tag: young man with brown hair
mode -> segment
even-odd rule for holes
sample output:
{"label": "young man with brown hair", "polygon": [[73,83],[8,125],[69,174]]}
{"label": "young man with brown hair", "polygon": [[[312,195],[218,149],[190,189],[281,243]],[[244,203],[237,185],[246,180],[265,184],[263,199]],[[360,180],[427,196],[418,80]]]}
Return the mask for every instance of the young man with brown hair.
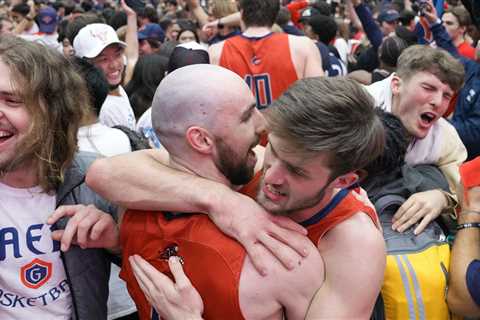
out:
{"label": "young man with brown hair", "polygon": [[[454,194],[459,178],[459,166],[467,157],[466,150],[455,129],[443,116],[455,92],[461,88],[464,80],[464,73],[463,66],[447,52],[443,50],[420,45],[416,45],[405,49],[399,57],[397,71],[387,78],[366,87],[367,91],[374,97],[376,106],[399,117],[404,125],[412,136],[412,140],[406,155],[406,162],[412,165],[429,163],[437,165],[446,177]],[[401,233],[416,223],[420,222],[415,228],[414,233],[420,233],[428,223],[439,216],[442,212],[451,211],[456,200],[453,196],[439,190],[432,190],[414,194],[401,206],[394,218],[393,228]]]}
{"label": "young man with brown hair", "polygon": [[[93,203],[102,210],[114,213],[113,209],[88,188],[84,182],[86,168],[94,159],[93,155],[77,153],[77,133],[81,120],[90,106],[87,92],[84,82],[67,59],[58,53],[41,45],[10,36],[0,36],[0,133],[0,267],[2,271],[0,279],[0,319],[32,318],[69,319],[75,318],[79,320],[106,319],[107,312],[108,282],[110,264],[103,250],[84,250],[76,246],[65,252],[61,252],[60,244],[51,238],[58,239],[62,232],[56,230],[65,226],[66,219],[52,225],[46,224],[47,219],[58,206],[66,204]],[[103,218],[113,220],[108,214]]]}

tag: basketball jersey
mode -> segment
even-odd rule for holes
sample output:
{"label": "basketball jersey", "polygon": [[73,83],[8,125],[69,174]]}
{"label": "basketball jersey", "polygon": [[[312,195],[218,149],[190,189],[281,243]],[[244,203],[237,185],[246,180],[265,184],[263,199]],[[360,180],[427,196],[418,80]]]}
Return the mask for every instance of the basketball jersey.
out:
{"label": "basketball jersey", "polygon": [[[125,215],[121,228],[121,241],[123,249],[123,264],[120,276],[126,281],[129,292],[136,304],[141,320],[158,319],[158,316],[146,299],[138,284],[128,261],[128,257],[135,254],[140,255],[158,270],[173,278],[168,268],[168,258],[173,255],[180,256],[184,263],[184,271],[200,294],[204,303],[204,311],[203,318],[208,319],[244,319],[240,308],[239,291],[239,283],[246,252],[239,243],[225,235],[215,226],[205,214],[175,214],[164,212],[143,212],[128,210]],[[317,243],[319,237],[337,225],[360,211],[368,212],[363,203],[351,195],[351,191],[346,190],[338,193],[327,206],[323,212],[323,219],[307,227],[309,232],[309,238]],[[255,196],[261,177],[260,171],[249,184],[240,191],[249,196]],[[372,210],[366,214],[376,219],[376,213]]]}
{"label": "basketball jersey", "polygon": [[289,36],[283,33],[271,33],[262,37],[247,37],[243,35],[236,36],[228,39],[224,42],[219,65],[235,72],[245,80],[251,89],[256,98],[257,106],[261,110],[269,105],[285,91],[294,82],[298,79],[294,64],[290,53]]}

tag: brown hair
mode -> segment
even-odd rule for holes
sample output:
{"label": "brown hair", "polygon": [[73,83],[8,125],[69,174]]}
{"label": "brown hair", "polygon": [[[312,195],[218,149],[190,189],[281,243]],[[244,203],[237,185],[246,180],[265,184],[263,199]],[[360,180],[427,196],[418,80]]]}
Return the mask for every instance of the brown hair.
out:
{"label": "brown hair", "polygon": [[378,116],[374,111],[374,103],[370,95],[355,81],[341,77],[333,78],[318,77],[299,80],[293,85],[278,99],[274,103],[266,114],[270,132],[275,135],[287,141],[292,148],[307,157],[324,151],[330,156],[328,165],[332,171],[332,178],[362,168],[382,153],[384,146],[384,131],[383,126]]}
{"label": "brown hair", "polygon": [[40,44],[29,42],[15,36],[0,36],[0,60],[9,67],[13,78],[12,82],[15,92],[24,102],[25,106],[32,118],[28,134],[22,144],[17,147],[17,155],[10,167],[15,167],[20,164],[33,160],[33,164],[36,168],[39,184],[45,192],[50,192],[55,190],[63,180],[63,174],[72,161],[77,147],[77,133],[81,120],[90,109],[89,98],[84,81],[76,72],[70,62],[59,53]]}
{"label": "brown hair", "polygon": [[404,50],[398,59],[396,72],[400,78],[407,81],[417,73],[423,71],[428,72],[436,76],[441,81],[449,85],[453,91],[457,91],[462,87],[465,75],[463,66],[460,62],[443,49],[438,49],[423,45],[413,45]]}
{"label": "brown hair", "polygon": [[246,27],[256,26],[259,27],[271,27],[275,23],[277,15],[280,9],[280,5],[278,0],[239,0],[239,6],[242,13],[242,20]]}
{"label": "brown hair", "polygon": [[471,20],[469,12],[461,5],[460,6],[456,6],[448,9],[447,11],[446,9],[446,13],[450,13],[455,16],[458,21],[460,27],[467,27],[471,24]]}

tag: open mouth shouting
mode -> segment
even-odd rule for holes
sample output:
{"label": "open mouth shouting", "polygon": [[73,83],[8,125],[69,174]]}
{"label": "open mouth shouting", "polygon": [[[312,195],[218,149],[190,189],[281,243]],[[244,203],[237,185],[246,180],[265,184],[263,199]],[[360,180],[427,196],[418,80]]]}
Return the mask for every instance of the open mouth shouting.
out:
{"label": "open mouth shouting", "polygon": [[437,118],[437,116],[435,113],[431,112],[425,112],[420,115],[420,122],[421,126],[425,128],[429,128],[434,122]]}

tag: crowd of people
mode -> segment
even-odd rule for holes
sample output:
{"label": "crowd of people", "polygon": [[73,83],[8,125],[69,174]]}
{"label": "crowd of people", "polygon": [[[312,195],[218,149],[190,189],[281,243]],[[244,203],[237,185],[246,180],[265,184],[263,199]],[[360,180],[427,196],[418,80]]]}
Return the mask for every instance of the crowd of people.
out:
{"label": "crowd of people", "polygon": [[2,0],[0,8],[0,319],[126,319],[444,319],[480,317],[480,38],[480,4],[475,0],[329,0],[94,0]]}

